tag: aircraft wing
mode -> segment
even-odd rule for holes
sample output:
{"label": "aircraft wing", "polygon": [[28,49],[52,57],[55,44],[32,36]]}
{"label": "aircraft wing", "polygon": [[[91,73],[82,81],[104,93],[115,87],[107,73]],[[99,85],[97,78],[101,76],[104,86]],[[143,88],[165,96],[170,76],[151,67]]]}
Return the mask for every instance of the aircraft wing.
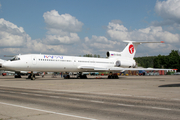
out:
{"label": "aircraft wing", "polygon": [[142,70],[149,71],[156,70],[154,71],[159,70],[168,70],[166,71],[170,70],[174,70],[173,69],[169,69],[155,68],[124,68],[112,67],[114,68],[109,69],[113,71],[124,70],[124,71],[127,70],[133,71],[138,70]]}
{"label": "aircraft wing", "polygon": [[85,70],[90,71],[88,70],[98,71],[124,71],[131,70],[129,71],[142,70],[149,71],[156,70],[154,71],[161,70],[165,70],[170,71],[174,69],[169,69],[155,68],[129,68],[115,67],[108,67],[110,68],[106,67],[107,68],[103,67],[99,66],[100,67],[96,66],[81,66],[77,68],[80,69],[87,71]]}

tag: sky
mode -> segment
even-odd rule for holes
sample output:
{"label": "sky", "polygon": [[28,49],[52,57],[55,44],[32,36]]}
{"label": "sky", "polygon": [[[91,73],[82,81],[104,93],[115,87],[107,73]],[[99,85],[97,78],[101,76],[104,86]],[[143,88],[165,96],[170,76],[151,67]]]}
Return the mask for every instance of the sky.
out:
{"label": "sky", "polygon": [[166,43],[160,44],[143,44],[138,46],[137,50],[136,57],[146,56],[163,55],[168,55],[173,50],[178,50],[180,47],[180,0],[107,0],[0,0],[0,58],[5,60],[4,55],[30,54],[45,54],[81,56],[87,54],[96,54],[106,58],[106,51],[122,51],[126,44],[122,41],[126,40],[137,41],[163,41]]}

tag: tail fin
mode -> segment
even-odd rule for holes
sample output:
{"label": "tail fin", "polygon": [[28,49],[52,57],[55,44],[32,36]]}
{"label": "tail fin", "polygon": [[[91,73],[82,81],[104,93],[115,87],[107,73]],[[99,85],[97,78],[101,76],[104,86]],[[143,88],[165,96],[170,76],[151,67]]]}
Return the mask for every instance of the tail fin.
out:
{"label": "tail fin", "polygon": [[124,57],[133,59],[135,55],[136,51],[138,45],[144,43],[164,43],[164,41],[158,42],[143,42],[129,41],[123,41],[128,43],[124,50],[122,52],[118,52],[112,51],[107,52],[107,57],[111,58],[118,57]]}

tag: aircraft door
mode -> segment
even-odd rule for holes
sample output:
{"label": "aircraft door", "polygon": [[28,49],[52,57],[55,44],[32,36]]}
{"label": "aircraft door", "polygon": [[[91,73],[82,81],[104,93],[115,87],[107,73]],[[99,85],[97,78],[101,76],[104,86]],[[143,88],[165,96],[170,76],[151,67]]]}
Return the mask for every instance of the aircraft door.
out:
{"label": "aircraft door", "polygon": [[77,60],[75,58],[73,61],[74,66],[78,65],[77,64]]}
{"label": "aircraft door", "polygon": [[32,56],[32,62],[34,66],[36,63],[36,57],[34,56]]}

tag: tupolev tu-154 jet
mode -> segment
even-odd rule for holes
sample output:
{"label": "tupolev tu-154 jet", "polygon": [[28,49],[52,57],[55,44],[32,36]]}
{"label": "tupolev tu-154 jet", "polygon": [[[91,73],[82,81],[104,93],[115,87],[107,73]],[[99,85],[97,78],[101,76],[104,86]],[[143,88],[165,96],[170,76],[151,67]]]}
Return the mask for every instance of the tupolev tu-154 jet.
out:
{"label": "tupolev tu-154 jet", "polygon": [[[100,58],[80,57],[72,56],[56,55],[36,54],[32,54],[18,55],[14,56],[10,61],[5,61],[1,63],[0,62],[0,66],[2,69],[6,69],[14,71],[31,71],[31,80],[35,80],[35,76],[33,75],[33,71],[50,72],[78,72],[80,73],[78,77],[81,78],[86,78],[86,76],[81,74],[83,73],[81,72],[101,72],[99,71],[118,72],[128,70],[173,70],[171,69],[166,69],[146,68],[134,68],[136,67],[136,63],[134,59],[133,59],[135,55],[137,46],[140,44],[145,43],[164,43],[163,41],[159,42],[145,42],[127,41],[123,41],[128,43],[127,45],[122,52],[109,51],[106,53],[107,57],[108,58]],[[114,78],[118,76],[109,75],[108,78]]]}

